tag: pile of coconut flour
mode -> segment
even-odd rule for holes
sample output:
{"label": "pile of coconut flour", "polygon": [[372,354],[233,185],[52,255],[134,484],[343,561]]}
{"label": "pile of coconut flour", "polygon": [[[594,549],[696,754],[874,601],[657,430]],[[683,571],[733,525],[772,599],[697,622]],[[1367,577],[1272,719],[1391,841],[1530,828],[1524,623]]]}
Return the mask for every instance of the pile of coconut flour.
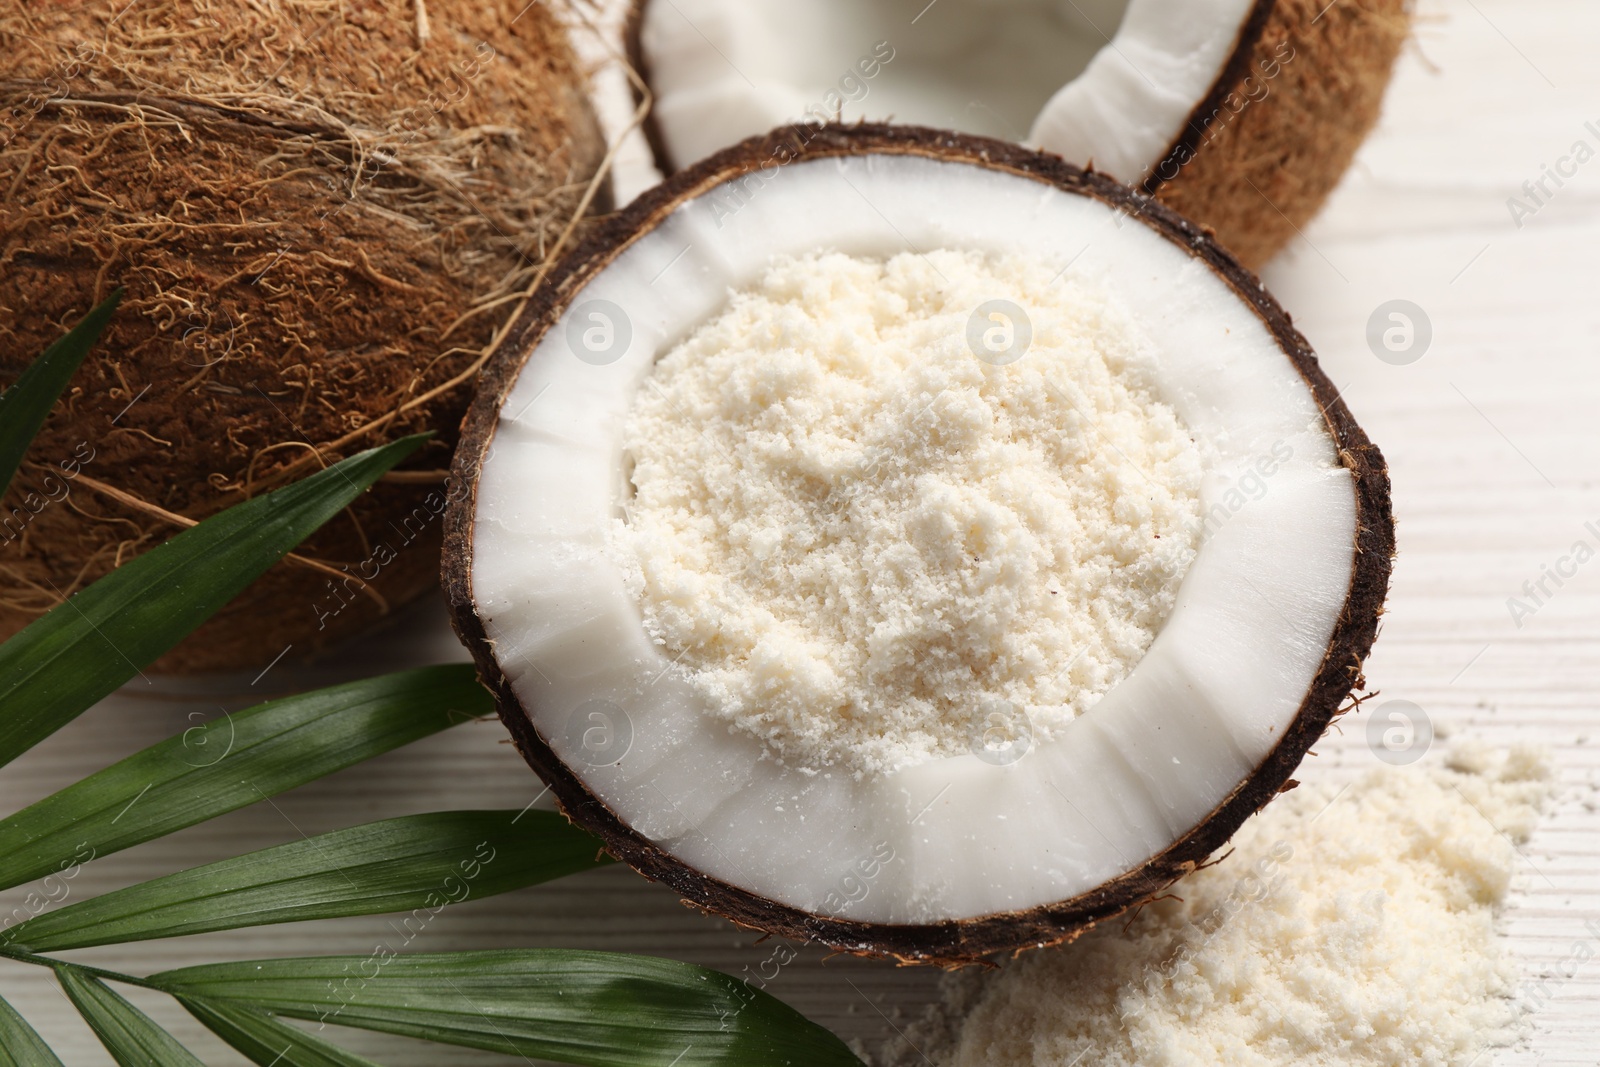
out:
{"label": "pile of coconut flour", "polygon": [[948,1002],[907,1035],[918,1051],[899,1043],[885,1062],[960,1067],[1445,1067],[1489,1063],[1483,1051],[1515,1040],[1521,1019],[1510,997],[1515,973],[1496,945],[1495,910],[1504,902],[1515,863],[1513,843],[1526,840],[1552,792],[1552,770],[1545,756],[1525,748],[1499,754],[1477,746],[1457,748],[1445,769],[1384,769],[1345,789],[1303,787],[1274,801],[1231,841],[1232,856],[1180,882],[1173,891],[1184,899],[1150,904],[1127,925],[1116,921],[1069,946],[1026,953],[995,972],[956,975],[947,981]]}
{"label": "pile of coconut flour", "polygon": [[1153,357],[1126,315],[1104,295],[1037,259],[938,250],[878,260],[829,253],[783,260],[658,362],[639,392],[625,435],[635,495],[610,544],[641,605],[647,630],[705,694],[714,713],[765,741],[769,753],[800,768],[870,774],[969,749],[981,711],[1002,701],[1027,710],[1037,735],[1047,738],[1127,675],[1163,624],[1198,544],[1201,458],[1186,429],[1156,391]]}

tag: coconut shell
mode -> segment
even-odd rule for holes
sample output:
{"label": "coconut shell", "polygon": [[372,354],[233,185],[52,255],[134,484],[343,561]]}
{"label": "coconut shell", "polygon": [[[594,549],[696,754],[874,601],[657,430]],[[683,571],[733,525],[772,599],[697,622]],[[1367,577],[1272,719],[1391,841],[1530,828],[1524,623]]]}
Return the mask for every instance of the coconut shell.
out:
{"label": "coconut shell", "polygon": [[[1210,228],[1241,262],[1255,270],[1296,236],[1339,182],[1362,141],[1376,122],[1394,62],[1410,30],[1410,0],[1257,0],[1219,77],[1141,188],[1186,216]],[[647,86],[652,74],[642,43],[643,15],[649,0],[633,0],[623,33],[629,60]],[[642,127],[658,168],[673,174],[683,162],[673,158],[654,114],[647,114]]]}
{"label": "coconut shell", "polygon": [[1243,263],[1256,268],[1295,238],[1337,185],[1378,116],[1393,64],[1409,32],[1408,0],[1262,0],[1247,23],[1233,57],[1206,100],[1196,108],[1178,140],[1144,185],[1146,190],[1183,215],[1209,226]]}
{"label": "coconut shell", "polygon": [[[686,169],[640,197],[606,223],[558,266],[486,364],[452,469],[462,491],[452,498],[445,522],[444,579],[456,627],[521,754],[546,783],[572,822],[597,835],[611,854],[677,892],[688,904],[746,927],[851,953],[945,966],[975,963],[992,954],[1069,942],[1097,924],[1160,895],[1219,850],[1248,817],[1294,784],[1291,776],[1306,753],[1345,709],[1353,689],[1363,686],[1362,665],[1376,636],[1396,549],[1387,468],[1381,453],[1358,426],[1304,338],[1255,276],[1202,229],[1146,195],[1050,156],[997,140],[908,126],[863,124],[790,127],[742,142]],[[775,164],[871,153],[917,155],[999,170],[1097,200],[1149,227],[1224,279],[1261,320],[1320,403],[1327,430],[1352,478],[1357,509],[1353,567],[1343,611],[1295,718],[1273,750],[1203,821],[1149,860],[1077,898],[1040,907],[927,925],[869,923],[821,916],[779,904],[690,867],[627,824],[554,751],[541,735],[496,660],[472,591],[477,474],[493,442],[502,406],[541,339],[582,289],[637,239],[689,199]]]}
{"label": "coconut shell", "polygon": [[163,670],[262,669],[287,647],[291,659],[312,655],[436,586],[444,474],[481,352],[577,216],[604,147],[562,26],[547,5],[503,0],[400,0],[162,0],[37,4],[0,0],[0,189],[0,387],[13,382],[30,360],[119,284],[128,289],[118,313],[47,422],[0,509],[0,638],[18,630],[73,592],[196,520],[360,450],[420,430],[439,432],[408,464],[412,473],[381,483],[301,546],[302,561],[282,562],[156,665]]}

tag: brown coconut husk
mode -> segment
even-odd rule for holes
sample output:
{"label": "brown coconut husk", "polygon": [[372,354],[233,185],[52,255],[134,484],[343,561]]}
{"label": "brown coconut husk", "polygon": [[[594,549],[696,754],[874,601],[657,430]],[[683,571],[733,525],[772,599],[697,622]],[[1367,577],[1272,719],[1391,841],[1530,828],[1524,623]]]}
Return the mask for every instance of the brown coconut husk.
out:
{"label": "brown coconut husk", "polygon": [[446,469],[475,369],[508,314],[530,291],[596,195],[603,144],[562,26],[546,5],[508,0],[310,0],[154,0],[37,5],[0,0],[0,190],[0,387],[118,284],[128,289],[120,310],[49,419],[0,509],[0,637],[14,633],[67,596],[194,521],[358,451],[422,429],[439,432],[400,472],[375,487],[156,665],[166,670],[261,669],[287,648],[291,659],[311,656],[436,586]]}
{"label": "brown coconut husk", "polygon": [[[596,230],[562,263],[520,316],[485,368],[453,464],[462,488],[447,510],[444,578],[455,625],[522,756],[546,783],[571,821],[599,837],[609,853],[676,891],[685,903],[748,928],[857,955],[952,967],[983,962],[990,955],[1071,942],[1095,925],[1166,894],[1182,877],[1206,864],[1250,816],[1296,783],[1291,776],[1313,744],[1351,707],[1351,691],[1364,687],[1362,668],[1378,630],[1396,549],[1388,472],[1383,456],[1355,420],[1290,317],[1250,271],[1201,228],[1153,199],[1095,173],[1007,142],[917,127],[865,123],[851,126],[795,126],[752,138],[704,159],[643,194]],[[786,163],[862,154],[915,155],[1014,174],[1066,192],[1099,200],[1181,248],[1197,265],[1216,274],[1253,310],[1320,404],[1325,428],[1353,482],[1356,510],[1352,573],[1342,612],[1295,717],[1271,752],[1205,819],[1146,862],[1078,897],[1039,907],[930,924],[882,924],[834,918],[783,905],[695,869],[628,824],[547,743],[502,669],[477,608],[474,569],[477,479],[501,421],[500,411],[539,343],[591,280],[685,201]]]}
{"label": "brown coconut husk", "polygon": [[1409,0],[1262,0],[1247,23],[1233,58],[1206,99],[1196,108],[1179,139],[1144,187],[1181,214],[1209,226],[1244,264],[1256,268],[1295,238],[1336,186],[1377,119],[1395,60],[1410,30]]}

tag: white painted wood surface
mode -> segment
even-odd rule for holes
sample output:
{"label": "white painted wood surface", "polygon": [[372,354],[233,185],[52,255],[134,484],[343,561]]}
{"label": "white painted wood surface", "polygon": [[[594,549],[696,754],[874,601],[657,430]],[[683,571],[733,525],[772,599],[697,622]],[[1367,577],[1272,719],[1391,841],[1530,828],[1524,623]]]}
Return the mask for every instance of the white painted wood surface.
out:
{"label": "white painted wood surface", "polygon": [[[1401,544],[1389,614],[1367,673],[1382,698],[1416,701],[1442,730],[1496,741],[1537,740],[1556,750],[1565,793],[1521,858],[1506,936],[1538,1004],[1530,1044],[1497,1056],[1497,1064],[1593,1067],[1600,1058],[1600,560],[1590,561],[1518,626],[1506,603],[1581,540],[1599,549],[1600,509],[1600,158],[1585,164],[1519,229],[1506,200],[1583,140],[1600,151],[1600,8],[1590,0],[1426,0],[1379,129],[1329,208],[1265,274],[1392,465]],[[75,897],[252,849],[371,819],[451,807],[522,807],[540,788],[491,721],[467,725],[267,803],[90,865],[72,886]],[[585,947],[675,956],[738,973],[768,956],[753,936],[693,912],[623,868],[446,909],[414,946],[419,951],[512,946]],[[0,775],[0,810],[9,811],[241,700],[248,679],[206,689],[142,686],[110,699]],[[806,951],[771,984],[771,991],[842,1034],[875,1043],[933,999],[936,975]],[[73,953],[69,957],[135,972],[221,959],[367,950],[390,931],[382,917],[288,926]],[[71,1067],[100,1067],[111,1062],[42,970],[0,964],[0,992],[41,1029]],[[340,669],[353,672],[461,657],[433,602],[348,657]],[[1432,344],[1417,362],[1400,367],[1377,360],[1364,339],[1369,315],[1392,298],[1414,301],[1432,321]],[[332,1036],[398,1067],[519,1062],[340,1030]],[[1359,716],[1323,744],[1300,776],[1341,780],[1373,765]],[[134,998],[214,1065],[243,1062],[161,997]],[[313,684],[332,669],[314,675],[275,670],[259,687]],[[1590,957],[1567,979],[1556,973],[1575,951]],[[637,185],[640,157],[634,148],[628,178]]]}

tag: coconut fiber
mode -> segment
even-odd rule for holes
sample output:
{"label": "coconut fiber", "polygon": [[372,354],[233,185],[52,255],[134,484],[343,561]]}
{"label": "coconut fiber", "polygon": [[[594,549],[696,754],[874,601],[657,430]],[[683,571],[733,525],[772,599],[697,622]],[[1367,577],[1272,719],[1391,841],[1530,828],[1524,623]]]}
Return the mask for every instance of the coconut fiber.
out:
{"label": "coconut fiber", "polygon": [[379,485],[253,586],[158,665],[167,669],[258,668],[291,644],[291,658],[310,654],[436,585],[443,475],[480,353],[570,227],[597,168],[602,146],[561,27],[547,5],[490,0],[198,0],[37,4],[0,0],[0,189],[0,387],[11,384],[32,358],[119,284],[128,290],[119,312],[48,421],[0,509],[0,637],[14,632],[70,594],[199,518],[363,449],[424,429],[440,434],[410,460],[411,471]]}
{"label": "coconut fiber", "polygon": [[1257,267],[1296,236],[1341,178],[1365,136],[1377,120],[1394,61],[1409,32],[1409,0],[1274,0],[1252,48],[1241,48],[1213,94],[1196,109],[1170,156],[1157,167],[1145,187],[1178,212],[1212,228],[1247,266]]}

